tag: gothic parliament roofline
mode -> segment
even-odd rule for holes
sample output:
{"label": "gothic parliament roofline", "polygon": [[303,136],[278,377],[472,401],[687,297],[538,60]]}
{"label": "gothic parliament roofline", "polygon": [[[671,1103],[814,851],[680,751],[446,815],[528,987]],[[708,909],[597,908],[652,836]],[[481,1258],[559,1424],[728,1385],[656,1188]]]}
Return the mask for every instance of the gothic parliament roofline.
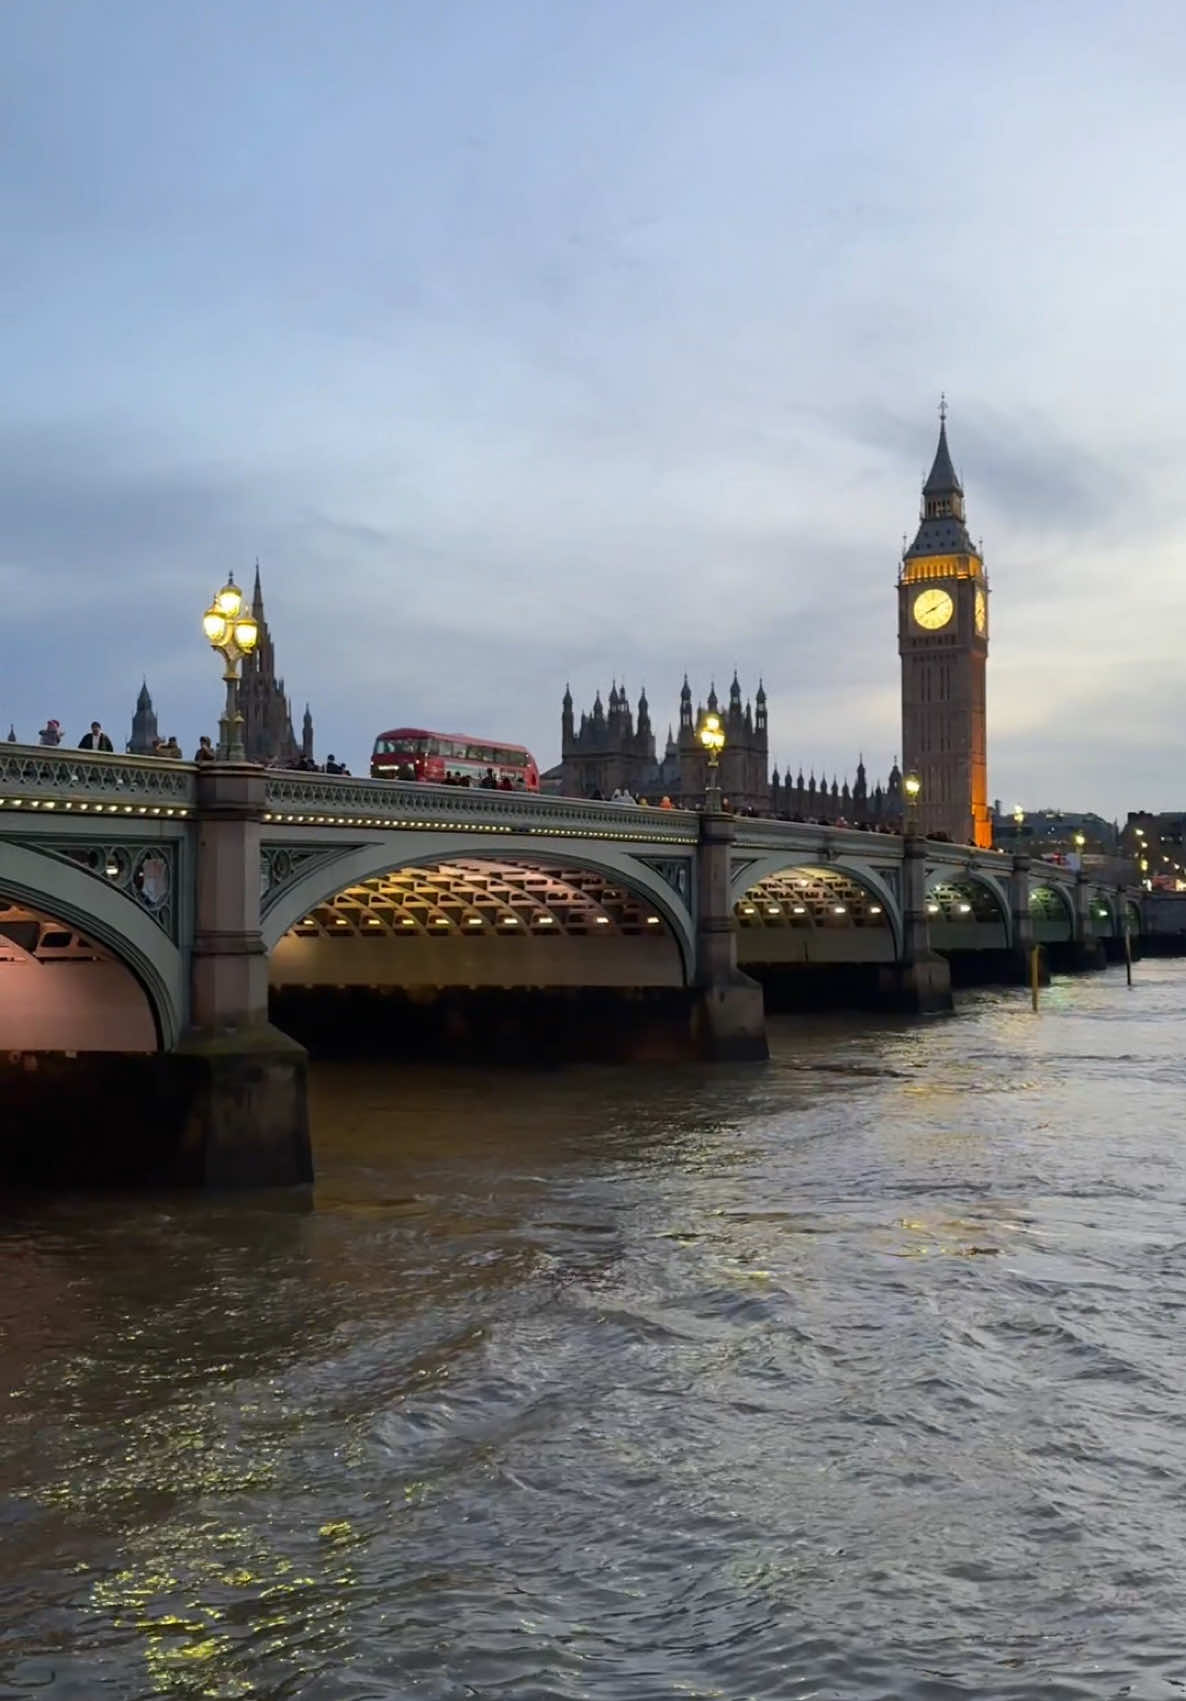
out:
{"label": "gothic parliament roofline", "polygon": [[290,763],[302,756],[313,758],[313,721],[307,707],[300,742],[294,734],[290,704],[281,678],[276,675],[274,645],[265,615],[259,563],[257,559],[252,596],[252,611],[260,627],[256,649],[243,661],[240,699],[244,721],[244,742],[248,761]]}
{"label": "gothic parliament roofline", "polygon": [[[675,803],[697,808],[703,799],[707,777],[705,752],[696,733],[700,712],[693,711],[692,689],[686,677],[680,692],[678,734],[670,727],[662,754],[658,753],[643,693],[636,723],[625,690],[612,683],[607,713],[598,692],[592,713],[574,716],[571,690],[566,687],[562,703],[562,762],[544,778],[569,795],[609,797],[621,789],[656,802],[666,795]],[[742,702],[742,687],[736,672],[731,682],[728,703],[719,709],[727,737],[720,759],[720,786],[735,808],[829,821],[842,820],[869,825],[891,825],[901,817],[900,774],[895,764],[887,785],[869,788],[862,758],[858,761],[856,783],[797,778],[769,776],[767,698],[760,683],[753,702]],[[708,705],[716,702],[716,690],[710,690]]]}

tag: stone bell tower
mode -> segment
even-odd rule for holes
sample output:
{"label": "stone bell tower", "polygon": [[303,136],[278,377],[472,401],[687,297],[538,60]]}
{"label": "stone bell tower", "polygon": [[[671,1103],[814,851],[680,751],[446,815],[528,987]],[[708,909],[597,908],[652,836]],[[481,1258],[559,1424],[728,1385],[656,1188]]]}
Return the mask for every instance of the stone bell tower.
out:
{"label": "stone bell tower", "polygon": [[964,494],[951,459],[946,438],[946,401],[940,405],[940,433],[933,465],[923,488],[920,525],[914,541],[902,557],[898,582],[904,771],[917,774],[922,784],[917,813],[920,832],[946,834],[954,842],[991,846],[991,827],[987,804],[986,741],[986,666],[988,647],[988,584],[983,562],[966,529]]}

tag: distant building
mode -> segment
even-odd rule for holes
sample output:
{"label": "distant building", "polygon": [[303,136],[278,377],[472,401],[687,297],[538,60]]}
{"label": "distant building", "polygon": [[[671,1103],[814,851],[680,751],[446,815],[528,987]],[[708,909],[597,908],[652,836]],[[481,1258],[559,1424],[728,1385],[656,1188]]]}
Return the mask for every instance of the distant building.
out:
{"label": "distant building", "polygon": [[1179,889],[1186,880],[1186,815],[1182,812],[1157,812],[1132,811],[1128,813],[1124,826],[1120,833],[1120,853],[1137,864],[1142,880],[1159,889]]}
{"label": "distant building", "polygon": [[686,674],[681,688],[677,747],[678,767],[678,796],[671,799],[692,807],[702,803],[708,779],[707,754],[696,733],[706,713],[719,714],[726,738],[719,765],[719,785],[723,796],[735,810],[753,809],[767,814],[770,806],[767,703],[763,682],[759,681],[752,707],[748,699],[743,706],[740,682],[735,671],[726,708],[721,707],[712,684],[704,707],[698,703],[693,713],[691,691]]}
{"label": "distant building", "polygon": [[159,736],[157,718],[146,681],[141,686],[132,720],[131,736],[127,744],[127,753],[143,755],[154,755]]}
{"label": "distant building", "polygon": [[[662,758],[658,758],[645,690],[640,694],[636,724],[625,689],[612,684],[606,709],[598,691],[591,713],[583,713],[576,724],[571,691],[566,688],[562,706],[562,762],[543,779],[549,790],[557,783],[567,795],[611,797],[618,789],[657,800],[666,794],[675,805],[697,805],[703,800],[708,760],[695,732],[706,709],[700,705],[693,714],[691,689],[685,677],[680,699],[678,739],[669,728]],[[756,716],[750,703],[742,709],[740,684],[735,675],[726,711],[720,708],[714,688],[710,689],[706,708],[721,715],[727,740],[720,761],[721,791],[735,808],[767,808],[769,797],[765,692],[759,684]]]}
{"label": "distant building", "polygon": [[851,786],[846,778],[841,784],[834,776],[830,786],[825,775],[817,782],[813,771],[805,782],[801,768],[793,780],[789,770],[781,781],[776,768],[771,779],[771,814],[792,819],[829,823],[844,822],[851,825],[900,830],[903,811],[902,774],[895,757],[885,785],[879,781],[870,790],[863,759],[859,756],[855,780]]}
{"label": "distant building", "polygon": [[293,729],[290,706],[283,679],[276,678],[274,648],[264,611],[259,568],[257,562],[252,599],[252,611],[260,630],[255,650],[243,660],[240,699],[244,723],[244,746],[248,762],[285,766],[293,765],[304,754],[313,759],[313,724],[310,712],[306,706],[302,740],[298,745]]}
{"label": "distant building", "polygon": [[[1052,853],[1071,854],[1080,851],[1088,855],[1116,855],[1118,848],[1119,832],[1117,824],[1106,820],[1095,813],[1046,809],[1003,811],[999,800],[994,802],[990,817],[995,848],[1005,851],[1019,850],[1042,856]],[[1079,835],[1083,840],[1082,846],[1077,842]]]}
{"label": "distant building", "polygon": [[855,784],[811,778],[770,775],[768,767],[769,734],[767,697],[761,680],[752,702],[743,702],[741,684],[735,673],[724,708],[711,685],[706,701],[694,707],[692,690],[685,676],[679,699],[678,737],[670,726],[662,755],[658,754],[645,689],[639,696],[636,720],[624,688],[612,683],[606,707],[598,691],[591,711],[576,719],[571,691],[567,687],[562,702],[562,761],[540,778],[543,789],[572,796],[611,798],[619,790],[655,803],[667,795],[676,806],[694,808],[702,805],[707,781],[707,756],[696,734],[706,712],[719,714],[727,738],[720,759],[719,782],[723,798],[736,810],[830,822],[839,820],[866,825],[898,826],[902,811],[901,773],[895,762],[886,785],[869,789],[863,760],[858,762]]}

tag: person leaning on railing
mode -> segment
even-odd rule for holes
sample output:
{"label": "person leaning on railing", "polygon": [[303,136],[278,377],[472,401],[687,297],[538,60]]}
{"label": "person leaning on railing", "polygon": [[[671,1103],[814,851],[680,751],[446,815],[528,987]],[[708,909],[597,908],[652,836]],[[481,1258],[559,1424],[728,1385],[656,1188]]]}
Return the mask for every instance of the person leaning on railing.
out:
{"label": "person leaning on railing", "polygon": [[113,745],[109,736],[102,730],[101,723],[96,721],[91,723],[89,732],[83,735],[79,742],[79,749],[83,750],[113,753]]}

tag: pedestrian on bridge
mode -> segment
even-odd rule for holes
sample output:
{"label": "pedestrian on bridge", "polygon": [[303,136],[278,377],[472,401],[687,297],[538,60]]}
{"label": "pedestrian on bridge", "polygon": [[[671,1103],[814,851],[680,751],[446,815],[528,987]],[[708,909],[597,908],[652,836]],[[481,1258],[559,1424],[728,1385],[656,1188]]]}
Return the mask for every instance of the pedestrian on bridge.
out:
{"label": "pedestrian on bridge", "polygon": [[59,721],[55,719],[48,719],[45,728],[39,730],[38,741],[41,746],[57,746],[61,744],[62,740],[61,726]]}
{"label": "pedestrian on bridge", "polygon": [[103,730],[99,722],[95,721],[91,723],[90,731],[80,739],[79,749],[113,753],[113,745],[111,739]]}

